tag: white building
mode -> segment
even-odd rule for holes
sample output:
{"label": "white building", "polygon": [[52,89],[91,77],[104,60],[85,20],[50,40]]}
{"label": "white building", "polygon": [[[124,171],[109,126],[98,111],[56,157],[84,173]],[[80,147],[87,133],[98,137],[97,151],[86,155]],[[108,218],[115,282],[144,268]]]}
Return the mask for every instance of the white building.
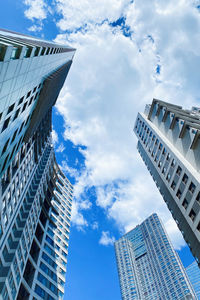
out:
{"label": "white building", "polygon": [[199,263],[200,261],[200,169],[200,115],[198,107],[191,110],[184,110],[182,107],[154,99],[151,105],[147,105],[144,113],[138,113],[134,129],[134,131],[138,139],[138,150],[165,201],[194,256]]}

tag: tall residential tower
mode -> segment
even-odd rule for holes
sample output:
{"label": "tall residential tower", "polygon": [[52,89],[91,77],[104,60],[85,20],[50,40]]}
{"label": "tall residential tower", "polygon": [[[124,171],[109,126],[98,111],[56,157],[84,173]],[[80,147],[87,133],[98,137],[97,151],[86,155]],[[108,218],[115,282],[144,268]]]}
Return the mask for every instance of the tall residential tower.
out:
{"label": "tall residential tower", "polygon": [[195,294],[189,282],[184,269],[180,260],[174,249],[159,218],[156,214],[153,214],[142,223],[129,232],[122,236],[115,244],[115,248],[120,285],[122,298],[124,300],[178,300],[182,300],[197,299]]}
{"label": "tall residential tower", "polygon": [[186,270],[187,275],[195,291],[197,298],[200,300],[200,269],[197,264],[195,260],[194,262],[187,267]]}
{"label": "tall residential tower", "polygon": [[200,110],[194,107],[190,110],[185,110],[180,106],[175,105],[154,99],[151,105],[147,105],[144,113],[139,113],[136,120],[134,131],[138,138],[138,150],[153,178],[169,209],[198,263],[200,262],[200,172]]}
{"label": "tall residential tower", "polygon": [[52,107],[55,103],[71,65],[74,53],[74,49],[28,36],[19,34],[4,30],[0,30],[0,206],[1,210],[0,219],[0,299],[5,300],[46,299],[50,300],[63,299],[68,247],[70,219],[71,213],[73,187],[57,165],[52,144],[52,123],[51,119]]}

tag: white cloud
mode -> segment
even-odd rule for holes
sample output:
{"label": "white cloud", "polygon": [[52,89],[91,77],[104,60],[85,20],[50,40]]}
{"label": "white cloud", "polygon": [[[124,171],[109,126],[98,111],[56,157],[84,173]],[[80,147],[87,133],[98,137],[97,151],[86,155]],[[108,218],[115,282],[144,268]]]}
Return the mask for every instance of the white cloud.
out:
{"label": "white cloud", "polygon": [[113,245],[115,241],[115,238],[109,235],[111,234],[107,231],[102,231],[102,233],[101,237],[99,241],[99,244],[106,246]]}
{"label": "white cloud", "polygon": [[177,250],[180,250],[182,245],[183,246],[186,245],[186,244],[181,233],[178,229],[177,225],[175,221],[171,219],[170,219],[165,222],[164,225],[168,234],[169,235],[172,242],[174,246]]}
{"label": "white cloud", "polygon": [[54,144],[55,145],[58,141],[58,134],[57,133],[53,128],[52,133],[52,140]]}
{"label": "white cloud", "polygon": [[78,2],[73,0],[56,0],[58,12],[62,14],[63,17],[59,20],[58,25],[62,30],[72,30],[91,24],[100,23],[105,20],[110,20],[108,21],[113,22],[120,18],[123,11],[126,7],[130,1],[128,0],[100,0],[102,1],[94,0],[79,0]]}
{"label": "white cloud", "polygon": [[[77,50],[69,76],[67,84],[64,88],[57,104],[58,111],[63,115],[67,128],[64,135],[66,139],[70,139],[76,145],[85,145],[86,149],[81,151],[85,158],[85,168],[78,177],[78,181],[76,185],[77,197],[82,197],[90,186],[95,186],[97,198],[96,204],[106,210],[107,216],[114,219],[123,233],[140,223],[153,212],[157,212],[161,217],[176,248],[180,248],[184,242],[164,202],[136,150],[136,139],[132,130],[138,111],[143,111],[145,104],[151,102],[153,97],[185,105],[189,107],[198,102],[196,96],[200,91],[198,83],[200,79],[198,68],[197,56],[188,42],[189,35],[185,29],[182,15],[187,15],[186,9],[177,16],[179,20],[182,33],[179,38],[176,34],[173,41],[167,45],[167,50],[163,45],[165,36],[171,34],[173,23],[168,24],[168,32],[164,26],[156,31],[156,27],[160,20],[154,16],[151,8],[146,24],[145,15],[139,16],[143,13],[141,4],[136,0],[132,18],[135,14],[138,24],[131,23],[131,10],[127,12],[127,21],[134,33],[132,39],[125,37],[119,29],[111,28],[107,23],[100,26],[90,25],[88,32],[78,32],[71,34],[69,38],[72,44]],[[174,12],[170,12],[163,3],[164,14],[174,17]],[[177,57],[181,42],[185,47],[180,51],[185,55]],[[191,38],[198,49],[200,44],[198,39],[194,40],[191,33]],[[66,35],[59,35],[56,40],[65,41]],[[188,70],[184,60],[187,55],[191,57],[188,63]],[[161,66],[161,74],[156,74],[157,63]],[[195,77],[195,84],[191,83],[190,76]],[[197,16],[196,12],[192,7],[194,20]],[[152,35],[154,41],[146,35]],[[153,3],[154,10],[157,4]],[[162,7],[159,6],[159,15]],[[190,9],[187,14],[192,14]],[[150,26],[148,31],[148,21]]]}
{"label": "white cloud", "polygon": [[[46,18],[48,10],[45,1],[41,0],[24,0],[24,4],[29,7],[28,8],[24,13],[27,18],[32,20],[36,19],[38,20],[42,20]],[[33,25],[32,29],[35,28],[36,25]],[[29,29],[30,31],[30,28]]]}
{"label": "white cloud", "polygon": [[71,220],[72,224],[76,225],[78,229],[83,230],[81,229],[88,226],[88,224],[86,220],[83,215],[79,212],[79,204],[75,201],[73,201],[72,211]]}
{"label": "white cloud", "polygon": [[[75,177],[76,179],[79,178],[80,174],[80,173],[77,169],[70,167],[66,161],[62,161],[62,165],[60,166],[63,172],[65,172],[65,173],[70,175],[71,177]],[[74,193],[76,193],[75,190]],[[75,187],[76,189],[76,186]]]}
{"label": "white cloud", "polygon": [[91,224],[91,226],[93,230],[97,230],[99,227],[99,225],[97,221],[95,221],[95,222]]}
{"label": "white cloud", "polygon": [[[67,82],[57,103],[57,109],[64,117],[66,128],[64,138],[70,140],[76,145],[85,145],[85,149],[79,151],[85,156],[85,167],[81,170],[77,170],[68,166],[66,162],[62,162],[62,168],[77,180],[74,193],[75,197],[75,205],[73,211],[73,222],[81,226],[89,226],[84,217],[84,210],[91,208],[90,200],[86,202],[88,188],[95,186],[97,199],[96,204],[106,211],[108,218],[114,219],[123,233],[141,222],[153,212],[157,212],[161,217],[176,248],[180,248],[184,243],[178,229],[136,150],[136,139],[132,131],[133,125],[138,111],[143,111],[145,104],[151,102],[155,98],[183,105],[188,108],[199,103],[200,85],[200,42],[199,38],[200,24],[200,15],[195,6],[196,1],[188,0],[167,1],[147,0],[140,1],[116,0],[85,0],[75,1],[55,0],[55,8],[61,16],[56,25],[63,30],[75,30],[70,34],[61,34],[56,37],[58,42],[69,43],[77,49]],[[25,4],[29,6],[25,13],[28,19],[45,19],[49,10],[43,1],[26,0]],[[125,37],[119,27],[112,28],[109,23],[115,21],[121,17],[126,18],[126,24],[134,34],[129,38]],[[160,74],[155,73],[158,65],[160,66]],[[54,132],[54,141],[58,140]],[[105,232],[104,237],[109,233]]]}
{"label": "white cloud", "polygon": [[65,147],[62,142],[58,147],[57,149],[56,147],[56,152],[61,153],[65,150]]}
{"label": "white cloud", "polygon": [[43,26],[41,25],[37,25],[35,24],[28,28],[29,31],[34,32],[40,32],[43,28]]}

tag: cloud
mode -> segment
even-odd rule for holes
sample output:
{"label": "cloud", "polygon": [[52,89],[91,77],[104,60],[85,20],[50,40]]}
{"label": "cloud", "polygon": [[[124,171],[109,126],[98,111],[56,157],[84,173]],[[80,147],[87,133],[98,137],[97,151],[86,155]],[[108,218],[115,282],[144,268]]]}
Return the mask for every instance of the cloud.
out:
{"label": "cloud", "polygon": [[[85,202],[91,189],[95,189],[96,204],[99,208],[103,209],[109,219],[113,219],[123,233],[140,223],[153,212],[157,212],[162,219],[174,244],[177,249],[185,244],[166,206],[141,159],[136,149],[136,139],[132,130],[138,111],[143,111],[145,104],[156,98],[182,105],[187,108],[199,105],[200,83],[200,42],[199,38],[200,24],[200,15],[196,7],[198,1],[186,0],[177,0],[174,6],[174,1],[140,0],[131,1],[127,0],[85,0],[75,1],[55,0],[54,7],[60,17],[57,23],[58,28],[65,31],[57,36],[56,41],[70,44],[77,49],[67,82],[62,91],[56,106],[59,113],[63,116],[66,129],[63,137],[72,141],[76,146],[84,144],[85,149],[79,150],[85,159],[85,165],[81,170],[69,166],[66,162],[62,162],[62,168],[76,179],[74,195],[75,203],[73,222],[81,226],[88,226],[88,222],[84,217],[84,211],[91,208],[90,200]],[[43,1],[34,1],[26,0],[25,2],[29,7],[24,14],[30,19],[45,19],[49,9]],[[110,23],[117,22],[121,17],[129,32],[128,37],[123,34],[122,27],[118,26],[113,27]]]}
{"label": "cloud", "polygon": [[43,28],[43,26],[41,25],[37,25],[35,24],[28,28],[29,31],[34,32],[40,32]]}
{"label": "cloud", "polygon": [[52,133],[52,140],[54,144],[55,145],[58,141],[58,134],[57,133],[53,128]]}
{"label": "cloud", "polygon": [[177,225],[175,221],[171,219],[168,219],[164,224],[164,225],[171,240],[173,244],[176,249],[176,250],[180,250],[182,245],[183,246],[186,245],[186,244],[181,233],[178,229]]}
{"label": "cloud", "polygon": [[80,210],[79,205],[76,201],[73,201],[72,211],[71,220],[72,224],[77,226],[76,227],[80,230],[83,230],[83,228],[88,226],[88,223],[84,217],[79,211]]}
{"label": "cloud", "polygon": [[[165,34],[171,35],[173,23],[169,24],[166,32],[166,26],[156,31],[156,27],[160,21],[159,16],[155,17],[152,10],[149,11],[150,16],[145,22],[145,16],[142,11],[143,7],[139,2],[135,1],[132,17],[136,16],[137,24],[131,23],[130,12],[127,12],[127,23],[135,33],[131,38],[125,37],[120,29],[112,28],[109,24],[105,23],[100,26],[90,25],[86,32],[79,31],[71,34],[67,38],[77,50],[67,83],[62,92],[57,103],[57,109],[64,118],[66,129],[63,137],[70,140],[76,145],[86,145],[85,149],[81,151],[85,158],[85,168],[79,172],[76,185],[77,197],[82,197],[90,187],[95,187],[96,195],[96,205],[104,209],[108,218],[114,219],[123,234],[141,222],[153,212],[157,212],[161,217],[176,248],[179,248],[185,244],[164,202],[136,150],[136,139],[132,130],[138,111],[143,111],[146,103],[151,103],[153,97],[190,107],[198,103],[197,95],[200,91],[196,81],[200,80],[196,65],[198,66],[196,49],[191,54],[191,47],[187,40],[189,36],[184,24],[185,15],[193,13],[193,19],[197,17],[196,12],[193,8],[179,12],[179,26],[183,31],[179,38],[176,34],[173,43],[167,45],[168,50],[163,46]],[[170,19],[174,14],[163,3],[163,9],[159,6],[157,14],[168,14]],[[66,38],[65,34],[57,36],[57,41],[64,42]],[[184,45],[181,56],[177,57],[180,48],[180,44]],[[190,75],[193,71],[192,77],[196,77],[195,84],[191,83]],[[187,69],[185,62],[185,56],[190,56]],[[194,45],[200,46],[199,40],[196,38]],[[151,29],[148,33],[148,21]],[[154,10],[156,5],[153,1]],[[157,73],[158,64],[160,69]]]}
{"label": "cloud", "polygon": [[[42,0],[24,0],[24,4],[29,7],[26,9],[24,13],[27,18],[31,20],[42,20],[46,18],[47,17],[47,13],[48,11],[46,3]],[[34,25],[30,28],[34,29],[39,28],[35,25]]]}
{"label": "cloud", "polygon": [[[61,167],[62,171],[66,173],[67,174],[68,174],[72,177],[77,178],[75,179],[79,180],[78,178],[80,177],[80,173],[79,170],[78,170],[75,168],[70,167],[66,161],[62,161],[62,163],[60,167]],[[73,192],[76,193],[76,191]],[[76,186],[75,187],[76,189]]]}
{"label": "cloud", "polygon": [[95,220],[95,222],[91,224],[91,226],[93,230],[97,230],[99,227],[98,221],[97,223]]}
{"label": "cloud", "polygon": [[104,20],[108,20],[111,22],[113,22],[120,18],[123,11],[126,7],[130,1],[128,0],[100,0],[102,1],[94,0],[88,0],[90,1],[82,0],[77,1],[69,0],[68,1],[62,0],[56,0],[57,6],[57,10],[62,16],[57,25],[63,30],[74,30],[81,27],[87,26],[90,24],[102,23]]}
{"label": "cloud", "polygon": [[58,147],[57,149],[56,147],[56,152],[61,153],[65,150],[65,147],[62,142]]}
{"label": "cloud", "polygon": [[115,241],[115,238],[109,235],[111,234],[107,231],[102,231],[102,233],[101,237],[99,241],[99,244],[106,246],[113,245]]}

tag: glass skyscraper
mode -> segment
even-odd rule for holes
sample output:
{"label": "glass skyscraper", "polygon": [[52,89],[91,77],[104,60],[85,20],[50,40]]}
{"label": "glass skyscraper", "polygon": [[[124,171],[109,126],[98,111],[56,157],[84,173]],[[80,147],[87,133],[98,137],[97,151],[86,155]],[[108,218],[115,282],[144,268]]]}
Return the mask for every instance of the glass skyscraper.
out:
{"label": "glass skyscraper", "polygon": [[52,123],[51,119],[52,107],[55,103],[70,68],[75,50],[71,48],[50,42],[4,30],[0,30],[0,204],[1,208],[0,221],[0,299],[5,300],[47,299],[51,300],[62,299],[64,292],[65,276],[67,259],[73,188],[71,184],[60,169],[56,161],[52,141]]}
{"label": "glass skyscraper", "polygon": [[194,289],[198,299],[200,300],[200,270],[197,263],[194,261],[193,263],[186,268],[186,271],[189,279]]}
{"label": "glass skyscraper", "polygon": [[138,139],[138,150],[166,203],[194,256],[199,263],[200,261],[200,176],[199,172],[200,168],[200,109],[194,107],[190,110],[186,110],[179,106],[154,99],[151,105],[147,105],[144,113],[138,113],[135,124],[134,131]]}
{"label": "glass skyscraper", "polygon": [[124,235],[115,243],[115,250],[119,277],[122,300],[128,300],[138,299],[145,300],[172,300],[197,299],[180,260],[172,245],[162,224],[157,214],[154,214],[149,217],[146,220]]}

